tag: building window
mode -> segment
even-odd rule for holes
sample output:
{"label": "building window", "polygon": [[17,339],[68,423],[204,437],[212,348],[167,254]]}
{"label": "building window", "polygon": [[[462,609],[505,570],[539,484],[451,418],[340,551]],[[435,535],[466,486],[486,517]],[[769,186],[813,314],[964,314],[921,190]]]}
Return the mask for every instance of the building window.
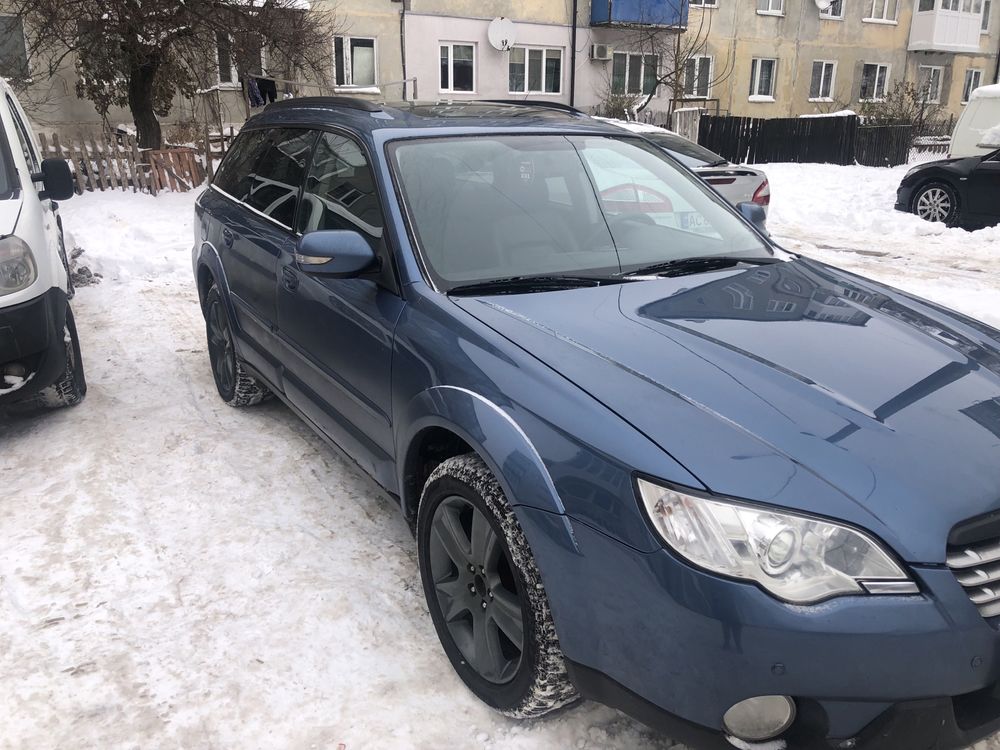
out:
{"label": "building window", "polygon": [[825,10],[820,11],[820,17],[826,19],[843,19],[843,14],[844,0],[834,0],[830,6]]}
{"label": "building window", "polygon": [[982,71],[977,69],[971,69],[966,71],[961,102],[966,104],[970,100],[972,92],[982,85]]}
{"label": "building window", "polygon": [[859,97],[859,101],[880,101],[884,99],[886,94],[889,75],[889,66],[882,64],[864,64],[863,69]]}
{"label": "building window", "polygon": [[654,55],[645,55],[633,53],[623,53],[617,52],[613,55],[611,91],[615,94],[636,94],[649,95],[655,91],[658,80],[658,57]]}
{"label": "building window", "polygon": [[762,14],[784,15],[783,0],[757,0],[757,13]]}
{"label": "building window", "polygon": [[941,10],[959,12],[961,5],[961,0],[942,0],[941,6]]}
{"label": "building window", "polygon": [[941,100],[943,73],[945,68],[938,66],[928,66],[922,65],[918,67],[918,85],[921,95],[923,103],[934,104],[939,104]]}
{"label": "building window", "polygon": [[441,44],[440,49],[440,90],[444,92],[473,92],[475,88],[475,46],[470,44]]}
{"label": "building window", "polygon": [[774,96],[775,73],[777,63],[777,59],[768,59],[754,58],[751,62],[751,77],[749,94],[751,98],[765,98],[773,100]]}
{"label": "building window", "polygon": [[990,21],[992,0],[983,0],[982,18],[981,27],[981,33],[988,33],[990,28]]}
{"label": "building window", "polygon": [[509,93],[548,93],[557,94],[561,93],[562,72],[562,50],[537,48],[513,47],[509,54]]}
{"label": "building window", "polygon": [[897,0],[871,0],[871,13],[864,20],[870,21],[895,22],[897,18]]}
{"label": "building window", "polygon": [[335,85],[340,86],[375,86],[377,82],[376,67],[376,41],[372,38],[348,37],[336,36],[334,43]]}
{"label": "building window", "polygon": [[27,79],[29,74],[25,38],[22,19],[14,16],[0,16],[0,76],[7,78],[20,79]]}
{"label": "building window", "polygon": [[813,61],[809,97],[810,101],[832,101],[836,70],[836,62],[828,61]]}
{"label": "building window", "polygon": [[238,80],[238,75],[233,56],[233,43],[231,38],[226,34],[217,30],[216,35],[217,67],[218,71],[218,80],[220,85],[236,85]]}
{"label": "building window", "polygon": [[926,12],[933,11],[935,7],[935,0],[919,0],[917,8],[918,12]]}
{"label": "building window", "polygon": [[710,93],[711,81],[712,56],[696,56],[688,59],[685,64],[684,83],[684,94],[686,98],[708,98]]}
{"label": "building window", "polygon": [[718,7],[718,0],[690,0],[689,5],[697,7],[708,7],[713,8]]}

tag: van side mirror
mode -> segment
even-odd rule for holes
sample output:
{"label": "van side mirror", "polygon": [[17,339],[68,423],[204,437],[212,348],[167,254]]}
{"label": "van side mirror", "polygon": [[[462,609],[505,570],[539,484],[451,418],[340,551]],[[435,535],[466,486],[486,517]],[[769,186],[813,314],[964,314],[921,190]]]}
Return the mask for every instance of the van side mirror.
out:
{"label": "van side mirror", "polygon": [[64,159],[56,158],[47,158],[42,161],[40,174],[32,175],[32,180],[43,182],[43,190],[39,194],[39,198],[61,201],[69,199],[74,195],[75,187],[72,174],[68,164]]}
{"label": "van side mirror", "polygon": [[762,206],[752,202],[740,202],[736,207],[740,214],[757,228],[763,235],[769,235],[766,223],[767,218],[765,210]]}
{"label": "van side mirror", "polygon": [[374,270],[377,264],[377,259],[367,240],[359,232],[348,230],[320,230],[307,233],[300,238],[296,246],[295,261],[298,268],[305,273],[342,278],[354,278],[368,271]]}

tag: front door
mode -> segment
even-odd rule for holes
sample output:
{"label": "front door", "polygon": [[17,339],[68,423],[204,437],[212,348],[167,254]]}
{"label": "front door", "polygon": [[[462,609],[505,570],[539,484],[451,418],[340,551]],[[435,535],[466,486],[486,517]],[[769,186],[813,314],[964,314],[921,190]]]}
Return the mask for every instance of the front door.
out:
{"label": "front door", "polygon": [[1000,158],[994,156],[988,160],[984,159],[971,174],[968,181],[966,193],[968,197],[969,205],[968,209],[969,213],[985,216],[992,216],[995,220],[1000,217]]}
{"label": "front door", "polygon": [[382,212],[374,176],[364,151],[356,141],[338,134],[322,133],[317,141],[311,167],[307,175],[297,222],[300,234],[318,230],[350,230],[359,232],[370,244],[381,262],[381,270],[356,279],[339,279],[310,274],[295,264],[293,252],[281,253],[278,299],[278,326],[284,349],[282,357],[286,367],[282,385],[288,398],[381,484],[392,489],[394,482],[390,379],[393,333],[404,303],[398,292],[389,251],[384,238]]}

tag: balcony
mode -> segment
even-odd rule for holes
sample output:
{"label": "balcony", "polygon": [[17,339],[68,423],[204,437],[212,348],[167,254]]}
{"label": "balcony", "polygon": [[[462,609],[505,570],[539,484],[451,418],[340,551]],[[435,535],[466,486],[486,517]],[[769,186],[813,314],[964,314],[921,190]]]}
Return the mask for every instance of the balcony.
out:
{"label": "balcony", "polygon": [[914,12],[908,44],[909,51],[971,52],[978,52],[980,48],[980,35],[983,13],[957,10],[947,10],[939,6],[949,4],[949,0],[937,0],[936,9],[932,10]]}
{"label": "balcony", "polygon": [[685,28],[687,24],[688,0],[592,0],[591,26],[650,26],[668,28]]}

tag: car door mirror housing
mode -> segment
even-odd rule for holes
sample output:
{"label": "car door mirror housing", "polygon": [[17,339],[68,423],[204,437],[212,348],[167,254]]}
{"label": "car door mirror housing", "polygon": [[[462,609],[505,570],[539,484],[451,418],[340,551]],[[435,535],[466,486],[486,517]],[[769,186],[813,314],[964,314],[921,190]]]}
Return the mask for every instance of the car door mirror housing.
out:
{"label": "car door mirror housing", "polygon": [[68,164],[64,159],[56,158],[47,158],[42,161],[40,174],[31,176],[36,180],[43,182],[43,189],[40,198],[61,201],[71,198],[74,194],[74,180]]}
{"label": "car door mirror housing", "polygon": [[354,278],[377,268],[377,259],[367,240],[358,232],[347,230],[321,230],[307,233],[300,238],[296,246],[295,259],[297,267],[305,273],[342,278]]}
{"label": "car door mirror housing", "polygon": [[769,235],[766,223],[767,217],[765,210],[763,207],[755,203],[747,201],[738,203],[736,207],[739,212],[745,219],[751,223],[763,234]]}

